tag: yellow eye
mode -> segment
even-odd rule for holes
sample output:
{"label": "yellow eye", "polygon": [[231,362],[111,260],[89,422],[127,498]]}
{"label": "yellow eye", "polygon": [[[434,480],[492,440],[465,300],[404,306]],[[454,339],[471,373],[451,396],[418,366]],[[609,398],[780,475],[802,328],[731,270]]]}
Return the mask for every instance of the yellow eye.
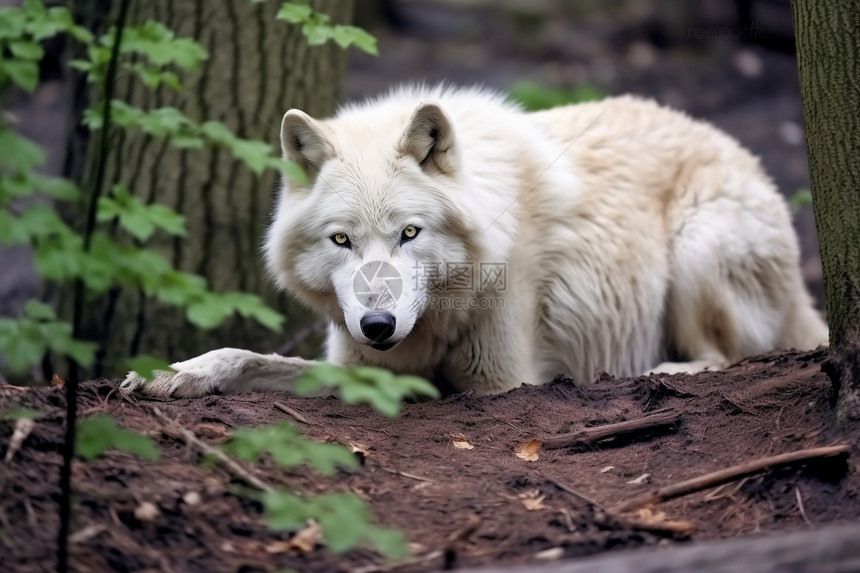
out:
{"label": "yellow eye", "polygon": [[402,240],[405,241],[415,238],[418,234],[421,229],[411,224],[406,226],[402,232]]}
{"label": "yellow eye", "polygon": [[331,237],[336,244],[340,246],[349,246],[349,239],[347,235],[343,233],[337,233]]}

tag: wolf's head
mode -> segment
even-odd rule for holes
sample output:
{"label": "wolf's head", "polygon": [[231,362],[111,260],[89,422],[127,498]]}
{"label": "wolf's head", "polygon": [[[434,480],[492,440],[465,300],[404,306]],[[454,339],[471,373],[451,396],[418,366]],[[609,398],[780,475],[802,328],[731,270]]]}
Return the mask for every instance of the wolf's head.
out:
{"label": "wolf's head", "polygon": [[290,110],[283,118],[281,133],[284,156],[302,166],[310,179],[307,185],[285,184],[265,246],[268,269],[279,285],[337,324],[345,327],[356,341],[382,352],[394,347],[412,332],[424,313],[435,289],[446,288],[446,263],[476,260],[475,224],[461,203],[462,160],[452,120],[438,103],[423,102],[416,105],[348,110],[332,120],[318,121],[298,110]]}

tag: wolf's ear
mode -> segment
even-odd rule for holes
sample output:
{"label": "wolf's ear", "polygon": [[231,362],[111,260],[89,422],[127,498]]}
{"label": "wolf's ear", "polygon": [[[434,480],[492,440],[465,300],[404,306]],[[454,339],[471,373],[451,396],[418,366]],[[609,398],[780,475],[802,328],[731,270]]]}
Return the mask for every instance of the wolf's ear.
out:
{"label": "wolf's ear", "polygon": [[439,172],[450,175],[454,174],[458,167],[457,153],[455,147],[455,138],[452,121],[441,106],[434,102],[423,102],[416,108],[402,137],[400,144],[401,151],[415,158],[425,172],[432,173]]}
{"label": "wolf's ear", "polygon": [[324,133],[323,128],[318,122],[300,110],[291,109],[284,116],[281,127],[281,139],[284,156],[300,165],[310,177],[314,177],[326,160],[334,157],[334,149]]}

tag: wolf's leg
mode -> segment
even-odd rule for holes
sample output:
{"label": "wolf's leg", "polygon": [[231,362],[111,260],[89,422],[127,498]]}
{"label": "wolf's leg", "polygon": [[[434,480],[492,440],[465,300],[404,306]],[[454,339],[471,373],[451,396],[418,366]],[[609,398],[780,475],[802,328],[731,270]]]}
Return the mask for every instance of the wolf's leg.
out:
{"label": "wolf's leg", "polygon": [[274,354],[264,355],[241,349],[222,348],[170,366],[177,372],[157,372],[154,379],[147,381],[131,371],[119,387],[126,392],[138,391],[159,398],[182,397],[196,397],[217,393],[235,393],[261,391],[291,390],[294,381],[316,362],[294,357],[285,357]]}
{"label": "wolf's leg", "polygon": [[710,166],[702,169],[690,179],[691,193],[684,208],[677,213],[679,223],[674,230],[670,258],[670,284],[666,302],[666,341],[689,363],[661,363],[654,371],[688,371],[723,368],[745,357],[771,351],[779,347],[784,337],[782,333],[805,292],[798,266],[798,247],[785,204],[769,182],[754,173]]}

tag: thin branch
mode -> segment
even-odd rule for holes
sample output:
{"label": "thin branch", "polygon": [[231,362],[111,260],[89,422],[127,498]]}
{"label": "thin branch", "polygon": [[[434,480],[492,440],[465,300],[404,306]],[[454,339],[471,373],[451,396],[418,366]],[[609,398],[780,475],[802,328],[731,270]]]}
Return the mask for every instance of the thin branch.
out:
{"label": "thin branch", "polygon": [[299,411],[284,404],[283,403],[275,402],[274,405],[275,408],[287,414],[297,421],[305,424],[315,426],[319,424],[310,420],[300,413]]}
{"label": "thin branch", "polygon": [[800,491],[798,487],[795,487],[795,491],[798,508],[803,519],[805,523],[809,526],[813,525],[809,519],[806,513]]}
{"label": "thin branch", "polygon": [[413,474],[392,469],[377,463],[375,465],[386,472],[404,477],[418,481],[432,483],[433,480],[426,478]]}
{"label": "thin branch", "polygon": [[678,535],[689,536],[698,528],[694,522],[684,520],[678,521],[666,521],[646,520],[620,516],[607,509],[597,502],[566,484],[539,472],[539,475],[561,490],[589,504],[597,513],[594,521],[607,526],[623,528],[634,530],[647,531],[658,533],[668,533]]}
{"label": "thin branch", "polygon": [[546,449],[556,449],[576,445],[591,445],[601,440],[633,434],[637,434],[671,426],[680,421],[680,415],[672,411],[666,411],[635,419],[617,423],[584,428],[578,431],[566,434],[537,438]]}
{"label": "thin branch", "polygon": [[[58,534],[57,557],[57,573],[66,573],[68,569],[68,548],[71,520],[71,468],[75,450],[79,373],[78,363],[71,357],[69,363],[69,379],[66,385],[66,425],[62,450],[63,462],[60,471],[60,525]],[[110,101],[113,96],[117,73],[121,42],[131,0],[122,0],[119,9],[115,34],[105,78],[105,101],[102,119],[102,132],[99,147],[99,154],[97,170],[88,208],[83,240],[83,249],[86,254],[89,250],[96,219],[98,202],[104,183],[110,121]],[[78,277],[73,284],[72,337],[79,341],[81,335],[85,293],[84,282]]]}
{"label": "thin branch", "polygon": [[641,507],[687,495],[739,479],[753,475],[772,468],[811,461],[820,458],[839,456],[847,452],[851,448],[847,443],[838,445],[806,449],[753,460],[721,470],[657,489],[635,497],[621,504],[615,511],[621,512],[633,510]]}
{"label": "thin branch", "polygon": [[158,407],[153,406],[152,410],[156,416],[164,423],[170,426],[176,427],[176,432],[187,444],[192,445],[204,453],[217,459],[229,473],[249,485],[261,491],[269,493],[273,491],[273,488],[248,472],[241,465],[218,449],[207,444],[198,438],[192,431],[185,428],[162,412]]}

